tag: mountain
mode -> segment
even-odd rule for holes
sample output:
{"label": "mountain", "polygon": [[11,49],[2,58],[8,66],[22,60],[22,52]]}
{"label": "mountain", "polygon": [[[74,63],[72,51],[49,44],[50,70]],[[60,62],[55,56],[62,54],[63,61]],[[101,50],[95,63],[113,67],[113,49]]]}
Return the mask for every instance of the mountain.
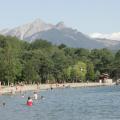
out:
{"label": "mountain", "polygon": [[120,41],[120,32],[106,33],[102,33],[97,32],[93,33],[89,33],[89,36],[93,38],[99,38],[113,40]]}
{"label": "mountain", "polygon": [[23,40],[29,41],[29,42],[33,41],[37,39],[44,39],[49,41],[53,43],[54,44],[58,44],[56,45],[63,44],[61,43],[68,45],[66,46],[75,47],[79,47],[92,49],[93,48],[101,48],[114,46],[118,44],[118,41],[114,41],[105,39],[106,40],[97,38],[92,38],[75,29],[68,27],[63,23],[65,22],[60,22],[55,25],[47,23],[39,19],[36,19],[36,20],[32,22],[15,28],[11,29],[10,30],[6,29],[0,31],[0,34],[6,35],[15,36]]}
{"label": "mountain", "polygon": [[0,33],[1,34],[5,34],[10,30],[6,28],[6,29],[1,30]]}
{"label": "mountain", "polygon": [[119,43],[115,45],[108,49],[116,50],[120,50],[120,43]]}
{"label": "mountain", "polygon": [[77,31],[69,28],[62,28],[62,31],[61,29],[53,28],[52,29],[34,34],[33,35],[28,37],[27,39],[26,37],[26,40],[30,40],[31,41],[36,39],[39,38],[45,39],[53,43],[58,45],[63,43],[67,45],[67,46],[74,47],[92,48],[100,48],[105,47],[102,43],[95,41],[97,40],[92,39],[85,35],[80,32]]}
{"label": "mountain", "polygon": [[53,25],[45,23],[41,20],[39,19],[34,20],[36,21],[20,26],[6,31],[5,30],[3,31],[4,30],[0,31],[1,34],[15,36],[21,39],[25,39],[26,37],[31,36],[31,35],[41,31],[45,31],[50,29],[54,26]]}
{"label": "mountain", "polygon": [[95,38],[96,40],[97,41],[102,43],[105,44],[106,47],[116,46],[116,45],[120,44],[120,41],[116,40],[114,40],[103,38]]}

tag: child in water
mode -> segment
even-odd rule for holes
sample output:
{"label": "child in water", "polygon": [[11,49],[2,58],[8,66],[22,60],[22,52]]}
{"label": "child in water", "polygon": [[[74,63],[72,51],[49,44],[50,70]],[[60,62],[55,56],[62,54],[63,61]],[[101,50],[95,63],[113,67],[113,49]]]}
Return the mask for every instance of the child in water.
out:
{"label": "child in water", "polygon": [[37,92],[34,92],[34,99],[37,100],[38,98]]}
{"label": "child in water", "polygon": [[33,105],[33,101],[32,101],[31,97],[28,97],[27,104],[28,106],[32,106]]}

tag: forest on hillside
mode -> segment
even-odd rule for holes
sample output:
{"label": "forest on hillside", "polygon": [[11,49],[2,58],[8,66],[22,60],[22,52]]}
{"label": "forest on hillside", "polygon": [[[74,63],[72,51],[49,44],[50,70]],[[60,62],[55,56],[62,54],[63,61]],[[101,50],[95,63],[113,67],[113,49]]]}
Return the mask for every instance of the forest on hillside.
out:
{"label": "forest on hillside", "polygon": [[101,73],[108,73],[114,80],[118,79],[120,77],[119,72],[120,74],[120,50],[116,51],[115,53],[105,48],[101,49],[93,49],[91,50],[83,48],[70,48],[63,44],[57,46],[50,43],[45,40],[36,40],[30,43],[25,41],[19,40],[19,39],[15,37],[5,36],[0,35],[0,81],[3,83],[15,83],[23,81],[23,82],[28,83],[38,82],[43,83],[47,83],[49,80],[49,83],[53,83],[55,82],[59,83],[66,82],[76,82],[97,81]]}

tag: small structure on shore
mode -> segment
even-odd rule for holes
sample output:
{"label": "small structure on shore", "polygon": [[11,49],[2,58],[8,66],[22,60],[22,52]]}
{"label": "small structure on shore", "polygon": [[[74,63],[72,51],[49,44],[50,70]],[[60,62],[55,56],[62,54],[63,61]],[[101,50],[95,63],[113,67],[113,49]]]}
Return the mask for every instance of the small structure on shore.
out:
{"label": "small structure on shore", "polygon": [[113,82],[112,78],[111,80],[108,74],[106,73],[104,73],[100,75],[99,83],[111,83],[109,84],[113,83]]}

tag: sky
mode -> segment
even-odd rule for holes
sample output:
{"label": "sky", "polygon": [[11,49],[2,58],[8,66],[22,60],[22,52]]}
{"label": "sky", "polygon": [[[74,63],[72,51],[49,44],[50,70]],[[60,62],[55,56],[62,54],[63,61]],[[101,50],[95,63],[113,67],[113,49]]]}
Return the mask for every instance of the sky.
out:
{"label": "sky", "polygon": [[120,32],[120,0],[0,0],[0,29],[7,28],[12,28],[29,22],[33,21],[38,18],[39,18],[48,23],[56,24],[60,21],[64,21],[65,24],[70,27],[77,29],[82,32],[85,33],[105,33],[107,34],[115,32]]}

